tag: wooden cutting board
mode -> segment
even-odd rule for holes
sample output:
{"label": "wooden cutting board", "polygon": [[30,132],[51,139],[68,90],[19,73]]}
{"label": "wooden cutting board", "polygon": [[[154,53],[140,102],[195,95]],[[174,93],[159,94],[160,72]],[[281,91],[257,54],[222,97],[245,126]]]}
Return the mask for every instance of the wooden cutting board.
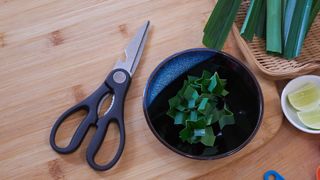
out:
{"label": "wooden cutting board", "polygon": [[[157,140],[148,127],[143,114],[142,105],[143,88],[150,73],[163,59],[175,52],[190,48],[201,47],[202,31],[208,16],[213,8],[213,2],[206,0],[120,0],[74,0],[62,1],[48,0],[10,1],[0,0],[0,154],[0,179],[16,178],[23,179],[29,178],[40,179],[52,178],[83,179],[110,178],[114,179],[127,178],[187,178],[199,176],[222,167],[254,151],[269,141],[277,132],[283,120],[276,88],[274,83],[257,76],[263,91],[265,100],[265,110],[263,122],[256,136],[251,143],[239,152],[227,158],[211,161],[201,161],[189,159],[176,154],[168,149]],[[152,25],[150,35],[140,64],[133,78],[125,104],[126,146],[120,161],[111,170],[104,172],[96,172],[89,167],[85,160],[85,150],[94,131],[93,127],[81,147],[73,154],[61,155],[54,152],[49,145],[49,136],[51,128],[57,117],[68,108],[81,100],[95,90],[112,68],[116,60],[122,56],[122,50],[145,20],[150,20]],[[117,132],[112,127],[98,155],[98,160],[106,158],[117,143]],[[69,120],[64,126],[64,131],[59,134],[60,142],[64,144],[72,134],[80,115]],[[231,33],[224,50],[241,59],[243,59]]]}

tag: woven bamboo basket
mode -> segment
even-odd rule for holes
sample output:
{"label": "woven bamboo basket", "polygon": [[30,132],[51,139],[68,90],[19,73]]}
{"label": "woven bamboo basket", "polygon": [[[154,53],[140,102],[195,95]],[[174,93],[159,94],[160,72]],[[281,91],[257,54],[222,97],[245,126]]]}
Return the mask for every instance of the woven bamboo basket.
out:
{"label": "woven bamboo basket", "polygon": [[234,33],[237,43],[244,55],[250,65],[256,68],[266,77],[270,79],[276,80],[293,78],[305,74],[307,74],[320,69],[320,13],[316,18],[304,42],[302,51],[299,57],[289,61],[286,59],[276,56],[271,55],[266,53],[265,46],[265,40],[255,37],[252,42],[246,42],[240,35],[239,30],[241,27],[245,18],[250,2],[249,0],[244,0],[241,5],[235,24],[232,29],[233,34]]}

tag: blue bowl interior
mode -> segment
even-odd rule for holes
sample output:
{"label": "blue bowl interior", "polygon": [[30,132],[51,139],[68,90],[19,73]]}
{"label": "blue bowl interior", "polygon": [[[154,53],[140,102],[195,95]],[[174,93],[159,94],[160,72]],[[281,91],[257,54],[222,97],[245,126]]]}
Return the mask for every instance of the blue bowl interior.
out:
{"label": "blue bowl interior", "polygon": [[213,56],[214,52],[200,51],[196,51],[188,53],[182,54],[168,58],[169,59],[173,59],[163,64],[157,71],[156,75],[154,75],[149,87],[148,92],[148,96],[146,100],[147,106],[151,106],[150,105],[163,89],[164,89],[171,83],[175,80],[193,67],[199,64],[200,63],[205,61]]}
{"label": "blue bowl interior", "polygon": [[[237,151],[246,145],[254,135],[258,128],[262,117],[263,107],[263,101],[260,88],[251,72],[247,68],[232,57],[217,51],[206,49],[194,49],[179,53],[170,57],[158,66],[151,76],[145,89],[144,102],[144,107],[146,118],[151,129],[156,136],[161,142],[174,151],[185,156],[198,159],[213,159],[225,156]],[[215,131],[216,127],[212,126],[216,134],[223,134],[218,136],[215,143],[215,147],[206,147],[200,143],[196,144],[191,144],[181,141],[179,137],[179,131],[184,127],[175,125],[172,119],[166,115],[169,106],[168,101],[171,97],[175,96],[178,90],[181,89],[184,80],[190,75],[201,76],[204,69],[213,73],[217,71],[222,79],[227,79],[227,84],[226,89],[231,93],[226,97],[226,101],[232,111],[235,115],[236,124],[227,126],[220,132]]]}

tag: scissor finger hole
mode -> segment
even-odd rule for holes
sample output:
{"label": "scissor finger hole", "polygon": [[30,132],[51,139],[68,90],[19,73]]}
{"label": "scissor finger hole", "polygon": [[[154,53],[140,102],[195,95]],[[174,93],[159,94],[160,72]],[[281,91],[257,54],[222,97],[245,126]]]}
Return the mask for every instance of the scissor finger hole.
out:
{"label": "scissor finger hole", "polygon": [[88,112],[84,109],[82,109],[80,110],[75,112],[69,116],[65,119],[57,130],[56,136],[55,138],[55,142],[57,146],[63,148],[68,146],[70,142],[72,137],[75,133],[76,130],[80,124],[86,116]]}
{"label": "scissor finger hole", "polygon": [[94,159],[97,164],[102,165],[107,163],[111,161],[114,157],[118,149],[118,148],[120,141],[120,136],[119,129],[117,124],[113,122],[112,121],[109,125],[108,130],[105,137],[103,142]]}
{"label": "scissor finger hole", "polygon": [[102,99],[99,104],[98,110],[97,114],[98,112],[98,117],[101,118],[108,110],[109,112],[109,109],[111,106],[113,102],[113,95],[108,94],[106,95],[102,98]]}

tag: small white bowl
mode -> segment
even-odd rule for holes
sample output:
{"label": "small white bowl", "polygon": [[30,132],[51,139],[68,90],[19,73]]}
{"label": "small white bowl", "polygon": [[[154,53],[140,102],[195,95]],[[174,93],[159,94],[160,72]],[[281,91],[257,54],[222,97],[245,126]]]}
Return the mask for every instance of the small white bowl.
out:
{"label": "small white bowl", "polygon": [[284,113],[289,122],[294,126],[304,132],[314,134],[320,134],[320,130],[314,130],[307,127],[300,121],[298,117],[297,112],[290,104],[287,99],[287,95],[292,92],[295,91],[301,87],[305,84],[309,82],[309,83],[313,83],[320,87],[320,76],[312,75],[304,75],[306,76],[301,76],[290,81],[283,90],[281,96],[281,104],[282,110]]}

